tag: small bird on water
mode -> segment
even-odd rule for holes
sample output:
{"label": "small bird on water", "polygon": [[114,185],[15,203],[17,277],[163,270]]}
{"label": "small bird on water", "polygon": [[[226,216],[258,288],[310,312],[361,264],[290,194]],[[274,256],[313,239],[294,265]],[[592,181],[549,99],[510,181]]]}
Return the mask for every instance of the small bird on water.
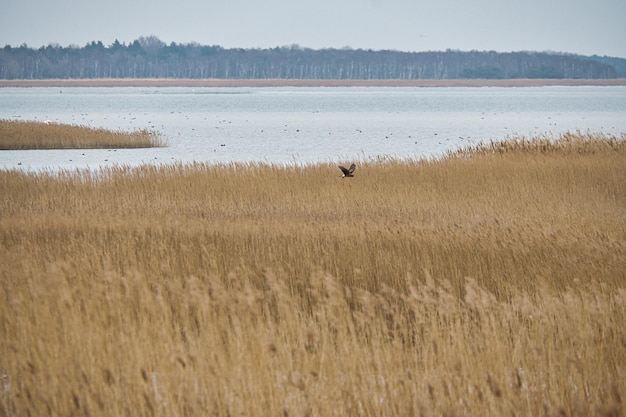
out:
{"label": "small bird on water", "polygon": [[341,170],[343,173],[342,179],[343,178],[348,177],[352,177],[355,175],[353,174],[356,168],[356,166],[355,164],[351,164],[351,165],[348,169],[342,166],[338,166]]}

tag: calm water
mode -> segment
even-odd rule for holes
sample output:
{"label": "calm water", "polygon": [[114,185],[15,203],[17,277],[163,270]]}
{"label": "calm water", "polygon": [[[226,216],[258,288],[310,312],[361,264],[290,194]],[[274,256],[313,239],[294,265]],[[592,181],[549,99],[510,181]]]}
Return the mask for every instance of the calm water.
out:
{"label": "calm water", "polygon": [[619,135],[626,132],[626,87],[560,87],[494,88],[391,88],[387,87],[277,88],[62,88],[0,88],[0,118],[60,122],[107,128],[116,130],[151,129],[158,131],[166,138],[168,146],[164,148],[133,150],[0,151],[0,168],[52,169],[95,168],[104,165],[204,161],[208,162],[261,161],[279,164],[339,161],[360,161],[381,156],[416,158],[437,156],[448,150],[482,142],[516,136],[555,135],[566,131],[601,132]]}

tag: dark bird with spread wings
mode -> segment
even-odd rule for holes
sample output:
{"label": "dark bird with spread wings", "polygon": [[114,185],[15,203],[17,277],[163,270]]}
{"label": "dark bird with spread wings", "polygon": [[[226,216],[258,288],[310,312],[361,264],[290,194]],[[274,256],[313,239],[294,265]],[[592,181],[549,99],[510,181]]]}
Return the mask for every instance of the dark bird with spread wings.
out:
{"label": "dark bird with spread wings", "polygon": [[343,173],[343,178],[348,177],[352,177],[354,176],[354,172],[356,168],[356,166],[357,165],[353,164],[348,169],[342,166],[338,166],[341,170]]}

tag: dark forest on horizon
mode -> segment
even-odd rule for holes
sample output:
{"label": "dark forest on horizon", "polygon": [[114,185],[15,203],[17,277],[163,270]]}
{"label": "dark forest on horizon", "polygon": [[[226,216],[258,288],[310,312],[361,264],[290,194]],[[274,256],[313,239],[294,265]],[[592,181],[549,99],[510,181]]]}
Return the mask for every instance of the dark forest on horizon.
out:
{"label": "dark forest on horizon", "polygon": [[323,79],[356,80],[396,79],[400,80],[437,79],[603,79],[626,77],[626,59],[613,57],[585,56],[561,53],[524,51],[512,52],[446,50],[442,51],[406,52],[392,50],[334,49],[312,49],[294,45],[265,49],[226,48],[195,43],[166,43],[153,36],[141,37],[129,44],[116,41],[106,47],[101,41],[93,41],[82,47],[73,45],[66,47],[53,44],[35,49],[24,44],[18,47],[7,45],[0,49],[0,79],[11,80],[40,79],[142,78],[235,79]]}

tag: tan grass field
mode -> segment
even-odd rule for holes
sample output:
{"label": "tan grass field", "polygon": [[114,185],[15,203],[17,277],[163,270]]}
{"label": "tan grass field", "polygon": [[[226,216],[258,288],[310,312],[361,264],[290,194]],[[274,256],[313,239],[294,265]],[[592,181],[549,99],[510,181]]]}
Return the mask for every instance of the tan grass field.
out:
{"label": "tan grass field", "polygon": [[0,80],[0,87],[127,87],[131,86],[152,87],[273,87],[281,86],[285,87],[338,87],[342,86],[349,87],[363,86],[380,87],[483,87],[487,86],[502,87],[522,87],[555,85],[570,86],[592,85],[597,86],[611,86],[626,85],[626,78],[602,79],[419,79],[411,80],[389,79],[351,80],[327,79],[186,79],[164,78],[102,78],[100,79],[49,79],[27,80]]}
{"label": "tan grass field", "polygon": [[164,146],[164,140],[155,132],[143,129],[129,132],[123,131],[113,131],[104,129],[73,125],[47,122],[23,121],[0,119],[0,150],[52,149],[138,148],[142,148]]}
{"label": "tan grass field", "polygon": [[328,164],[282,167],[262,164],[190,165],[109,168],[99,174],[85,170],[51,174],[0,171],[0,409],[4,416],[42,415],[141,416],[625,416],[626,410],[626,137],[569,133],[554,141],[544,138],[490,144],[427,161],[372,160],[358,165],[354,178],[340,179],[338,167]]}

